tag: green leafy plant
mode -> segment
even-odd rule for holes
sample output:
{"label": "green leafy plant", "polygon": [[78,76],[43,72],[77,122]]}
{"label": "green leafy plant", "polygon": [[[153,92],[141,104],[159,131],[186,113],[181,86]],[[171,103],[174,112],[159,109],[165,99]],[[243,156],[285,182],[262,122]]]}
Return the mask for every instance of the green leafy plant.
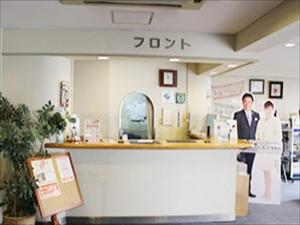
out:
{"label": "green leafy plant", "polygon": [[63,117],[59,112],[55,112],[55,107],[50,101],[42,107],[42,109],[37,111],[38,128],[39,138],[40,136],[41,145],[39,153],[39,155],[47,155],[47,151],[44,148],[44,144],[45,140],[50,138],[51,136],[55,134],[63,131],[67,125],[66,121]]}
{"label": "green leafy plant", "polygon": [[34,119],[28,108],[23,104],[16,106],[13,105],[5,98],[0,94],[0,152],[3,152],[4,157],[8,159],[10,170],[10,172],[4,181],[4,183],[1,187],[3,194],[3,198],[0,206],[4,207],[4,213],[9,216],[18,217],[32,215],[36,212],[35,206],[34,189],[36,185],[35,181],[29,174],[26,160],[33,154],[33,146],[36,140],[38,134],[36,131],[36,124]]}
{"label": "green leafy plant", "polygon": [[[55,108],[50,101],[39,110],[35,116],[31,113],[26,105],[22,104],[15,106],[0,94],[0,151],[8,161],[9,172],[0,188],[3,192],[3,198],[0,204],[0,206],[4,207],[4,214],[13,217],[20,217],[32,215],[36,212],[35,204],[34,189],[38,188],[36,182],[29,172],[27,163],[27,159],[32,156],[44,156],[48,154],[44,149],[44,140],[65,129],[66,125],[66,121],[59,112],[55,112]],[[35,154],[34,149],[38,143],[39,140],[41,142],[41,146],[39,152]]]}

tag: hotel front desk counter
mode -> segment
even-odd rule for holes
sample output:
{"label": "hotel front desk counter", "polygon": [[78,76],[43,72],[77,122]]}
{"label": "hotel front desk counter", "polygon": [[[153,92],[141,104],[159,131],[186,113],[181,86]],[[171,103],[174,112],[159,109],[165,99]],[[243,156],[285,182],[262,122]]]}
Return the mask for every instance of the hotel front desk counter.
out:
{"label": "hotel front desk counter", "polygon": [[237,163],[237,155],[241,149],[245,149],[253,147],[250,143],[241,141],[235,144],[225,143],[205,143],[199,140],[194,143],[171,143],[163,142],[152,144],[135,144],[101,143],[94,144],[80,143],[67,143],[59,144],[49,143],[45,145],[49,153],[70,151],[84,202],[83,206],[66,212],[68,217],[101,218],[146,218],[151,221],[168,222],[183,219],[190,221],[235,221],[235,210]]}

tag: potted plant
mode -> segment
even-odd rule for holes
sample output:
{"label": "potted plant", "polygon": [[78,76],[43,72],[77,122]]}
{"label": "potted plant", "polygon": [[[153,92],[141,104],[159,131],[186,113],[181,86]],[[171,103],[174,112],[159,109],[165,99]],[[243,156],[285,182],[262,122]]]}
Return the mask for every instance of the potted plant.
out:
{"label": "potted plant", "polygon": [[[22,104],[15,106],[0,94],[0,154],[2,151],[4,156],[8,161],[8,173],[0,190],[3,191],[3,197],[0,206],[4,208],[3,217],[3,225],[31,225],[35,224],[36,202],[35,203],[34,189],[38,188],[35,180],[30,175],[27,165],[27,159],[32,156],[45,156],[48,154],[44,148],[45,139],[49,138],[53,135],[64,130],[66,126],[66,121],[59,112],[55,112],[55,108],[50,101],[42,107],[42,109],[37,111],[36,117],[31,113],[26,105]],[[38,142],[37,140],[41,141],[40,150],[35,154],[34,148]]]}
{"label": "potted plant", "polygon": [[3,192],[3,198],[0,205],[4,209],[3,214],[3,223],[6,225],[14,224],[15,225],[31,225],[35,224],[35,216],[36,210],[35,205],[34,188],[37,187],[34,179],[29,174],[29,173],[26,161],[33,153],[33,146],[36,140],[37,135],[35,121],[29,109],[23,104],[16,106],[12,105],[9,101],[0,95],[0,152],[3,152],[4,157],[8,160],[8,173],[1,188]]}
{"label": "potted plant", "polygon": [[42,107],[42,109],[37,111],[37,115],[38,127],[37,127],[41,144],[39,152],[39,155],[47,155],[47,153],[44,147],[45,140],[49,139],[54,135],[58,135],[55,140],[58,142],[63,142],[62,132],[63,132],[67,125],[66,121],[61,114],[61,113],[55,111],[55,107],[50,101]]}

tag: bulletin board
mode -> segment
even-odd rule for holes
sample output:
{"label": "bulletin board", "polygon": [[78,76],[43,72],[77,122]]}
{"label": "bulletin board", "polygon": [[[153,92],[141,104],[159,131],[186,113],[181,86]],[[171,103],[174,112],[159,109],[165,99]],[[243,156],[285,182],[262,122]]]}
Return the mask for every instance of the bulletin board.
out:
{"label": "bulletin board", "polygon": [[35,193],[41,215],[43,218],[54,215],[61,212],[77,207],[81,206],[83,202],[77,179],[72,161],[69,153],[55,153],[57,154],[52,154],[48,157],[33,157],[28,160],[28,164],[30,171],[31,175],[34,176],[37,181],[38,187],[35,191]]}

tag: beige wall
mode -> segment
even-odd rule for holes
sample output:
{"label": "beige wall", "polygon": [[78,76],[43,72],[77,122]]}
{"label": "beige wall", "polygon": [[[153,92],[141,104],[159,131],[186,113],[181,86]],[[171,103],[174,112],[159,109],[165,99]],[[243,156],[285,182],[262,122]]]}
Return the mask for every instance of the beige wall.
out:
{"label": "beige wall", "polygon": [[[289,120],[289,113],[298,112],[300,105],[300,82],[299,78],[289,78],[267,77],[260,77],[240,76],[236,76],[225,75],[223,76],[219,76],[212,79],[212,85],[228,84],[240,81],[245,81],[245,91],[249,91],[249,79],[265,79],[265,93],[262,95],[255,94],[255,100],[254,109],[259,112],[261,111],[263,102],[268,99],[268,81],[284,81],[283,94],[283,99],[271,99],[274,103],[278,111],[279,116],[281,120]],[[228,104],[241,105],[240,96],[236,96],[238,97],[233,97],[225,99],[222,99],[223,103]]]}
{"label": "beige wall", "polygon": [[74,89],[74,112],[80,117],[81,127],[81,134],[83,134],[84,119],[100,119],[101,123],[101,131],[103,136],[107,138],[109,129],[108,122],[108,95],[109,85],[108,81],[109,69],[109,61],[84,60],[74,60],[74,81],[73,85]]}
{"label": "beige wall", "polygon": [[[114,59],[104,62],[94,60],[90,61],[74,61],[74,112],[80,115],[84,115],[84,118],[96,116],[101,119],[103,137],[118,138],[119,116],[119,111],[122,100],[127,94],[137,91],[146,94],[152,101],[154,105],[155,115],[156,138],[181,138],[185,137],[186,125],[186,104],[172,106],[175,115],[176,110],[180,110],[182,117],[182,125],[179,129],[174,126],[160,126],[161,112],[161,91],[168,90],[186,92],[187,69],[186,64],[170,63],[166,60],[156,59]],[[158,85],[158,69],[176,69],[178,72],[178,84],[177,88],[163,88]],[[93,96],[86,100],[80,95]]]}
{"label": "beige wall", "polygon": [[[190,33],[142,31],[134,30],[106,30],[80,29],[76,30],[36,29],[4,29],[4,52],[7,54],[44,54],[48,55],[63,54],[71,55],[75,54],[90,55],[120,55],[135,56],[184,57],[213,58],[219,59],[222,57],[232,59],[256,59],[255,54],[244,52],[236,52],[232,49],[234,38],[232,35],[217,35]],[[149,39],[153,37],[161,39],[161,47],[158,49],[149,47]],[[133,37],[141,37],[145,38],[143,46],[139,48],[134,47],[137,43]],[[176,42],[173,48],[166,48],[165,38],[170,38]],[[182,50],[180,44],[182,38],[192,46]]]}
{"label": "beige wall", "polygon": [[[185,64],[175,63],[170,63],[166,60],[156,59],[158,60],[150,59],[142,59],[138,60],[132,59],[122,59],[118,60],[110,60],[110,73],[109,80],[110,84],[109,93],[109,102],[110,112],[109,116],[110,130],[110,136],[115,138],[118,133],[118,124],[119,110],[122,100],[128,93],[136,91],[146,94],[152,101],[154,105],[155,115],[154,122],[154,126],[156,130],[156,138],[160,139],[169,138],[180,138],[185,136],[185,130],[186,124],[182,123],[182,128],[176,128],[175,123],[171,126],[162,126],[160,122],[162,106],[161,101],[161,92],[165,90],[185,92],[186,92],[186,81],[187,73]],[[174,69],[178,71],[177,79],[177,88],[164,88],[159,86],[158,81],[158,73],[159,69]],[[171,106],[175,115],[176,110],[180,110],[183,118],[185,117],[186,113],[185,104],[181,105],[175,104]]]}
{"label": "beige wall", "polygon": [[41,108],[41,106],[50,100],[57,106],[59,105],[60,97],[60,81],[71,81],[71,60],[63,57],[41,56],[3,56],[3,92],[5,96],[15,103],[24,103],[34,110]]}
{"label": "beige wall", "polygon": [[[58,106],[59,100],[60,81],[71,81],[72,73],[71,60],[61,57],[31,56],[2,56],[3,64],[2,88],[4,96],[8,97],[13,103],[24,103],[34,110],[38,109],[50,99],[54,104]],[[5,172],[5,162],[0,157],[0,178],[3,179],[3,175]],[[0,210],[0,224],[2,221],[1,207]],[[0,77],[1,79],[1,72]]]}
{"label": "beige wall", "polygon": [[211,113],[211,77],[207,76],[195,75],[193,71],[195,71],[193,65],[189,65],[188,88],[188,111],[190,114],[190,119],[189,124],[190,130],[205,130],[206,121],[207,113]]}
{"label": "beige wall", "polygon": [[[24,103],[34,110],[39,108],[50,99],[55,105],[59,105],[59,83],[63,80],[73,82],[74,90],[74,112],[80,116],[83,122],[85,118],[100,118],[101,122],[101,129],[104,137],[114,138],[118,138],[119,107],[124,96],[133,91],[138,91],[143,93],[150,97],[153,102],[155,111],[155,118],[156,138],[185,138],[187,127],[187,114],[186,109],[189,108],[189,112],[192,116],[191,124],[193,128],[202,129],[206,116],[207,111],[210,106],[210,101],[207,97],[207,92],[210,86],[210,77],[201,76],[197,76],[183,63],[171,63],[164,59],[142,59],[132,58],[112,59],[108,61],[86,60],[75,60],[72,64],[72,60],[63,57],[45,56],[5,56],[3,59],[3,90],[5,95],[15,103]],[[165,90],[171,90],[175,92],[185,92],[188,96],[185,104],[175,104],[172,106],[175,119],[175,113],[179,110],[181,114],[181,127],[177,128],[174,120],[173,126],[161,126],[161,119],[162,110],[161,97],[161,92]],[[159,87],[158,82],[158,69],[176,69],[178,72],[178,84],[177,88],[167,88]],[[74,82],[72,79],[72,73],[74,73]]]}
{"label": "beige wall", "polygon": [[[206,115],[210,108],[211,101],[209,97],[210,81],[210,77],[206,76],[196,76],[191,67],[189,70],[187,64],[183,63],[171,63],[164,59],[149,59],[124,58],[120,59],[112,59],[108,61],[86,60],[74,60],[74,112],[81,117],[81,125],[86,118],[100,118],[101,124],[101,130],[104,137],[109,138],[118,138],[119,118],[119,113],[121,102],[126,95],[132,92],[140,92],[145,94],[150,98],[154,105],[155,114],[154,123],[157,139],[185,138],[188,124],[187,121],[187,108],[191,115],[191,129],[203,129],[206,121]],[[161,100],[161,91],[168,90],[175,92],[185,92],[187,99],[185,104],[176,104],[169,106],[172,108],[174,120],[172,126],[165,126],[161,125],[162,113],[162,108],[167,105],[162,105]],[[174,69],[178,71],[178,83],[177,88],[168,88],[160,87],[158,83],[158,73],[159,69]],[[181,126],[177,128],[175,120],[175,114],[179,110],[181,114]]]}

